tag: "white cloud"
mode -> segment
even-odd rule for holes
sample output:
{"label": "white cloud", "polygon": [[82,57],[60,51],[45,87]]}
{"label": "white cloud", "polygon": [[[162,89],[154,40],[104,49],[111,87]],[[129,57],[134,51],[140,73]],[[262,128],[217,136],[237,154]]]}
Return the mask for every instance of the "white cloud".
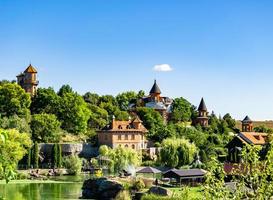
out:
{"label": "white cloud", "polygon": [[157,64],[159,65],[155,65],[153,69],[155,71],[164,72],[168,72],[173,70],[173,68],[168,64]]}

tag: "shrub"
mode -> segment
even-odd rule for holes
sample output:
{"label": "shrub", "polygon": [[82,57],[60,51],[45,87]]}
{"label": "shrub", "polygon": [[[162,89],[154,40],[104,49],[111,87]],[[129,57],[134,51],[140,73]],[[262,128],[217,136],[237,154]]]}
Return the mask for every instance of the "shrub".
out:
{"label": "shrub", "polygon": [[120,192],[119,193],[116,197],[115,200],[131,200],[132,199],[130,194],[128,190],[124,190]]}
{"label": "shrub", "polygon": [[64,165],[67,170],[67,172],[71,175],[75,175],[80,174],[82,166],[82,158],[81,160],[78,156],[73,155],[66,157],[64,160]]}
{"label": "shrub", "polygon": [[145,188],[145,184],[142,179],[138,179],[138,181],[137,179],[133,185],[133,189],[138,190],[136,191],[140,191]]}

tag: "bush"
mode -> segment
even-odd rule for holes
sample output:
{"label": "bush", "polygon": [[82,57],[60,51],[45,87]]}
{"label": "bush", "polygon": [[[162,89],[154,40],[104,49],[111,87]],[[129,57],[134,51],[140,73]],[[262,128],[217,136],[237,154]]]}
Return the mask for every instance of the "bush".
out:
{"label": "bush", "polygon": [[76,175],[80,174],[82,166],[82,158],[81,160],[78,156],[73,155],[66,157],[64,160],[64,165],[67,170],[67,172],[71,175]]}
{"label": "bush", "polygon": [[142,179],[138,179],[138,181],[137,179],[133,185],[133,189],[138,190],[136,191],[140,191],[145,188],[145,184]]}
{"label": "bush", "polygon": [[119,193],[116,197],[115,200],[131,200],[132,199],[130,194],[129,191],[125,190],[124,190],[120,192]]}

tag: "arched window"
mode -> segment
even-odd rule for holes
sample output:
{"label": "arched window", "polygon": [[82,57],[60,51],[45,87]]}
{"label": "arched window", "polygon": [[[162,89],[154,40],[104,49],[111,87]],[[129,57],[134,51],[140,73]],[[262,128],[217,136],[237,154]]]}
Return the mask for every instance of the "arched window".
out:
{"label": "arched window", "polygon": [[128,148],[128,145],[126,143],[125,147]]}
{"label": "arched window", "polygon": [[128,134],[125,134],[125,140],[128,140]]}
{"label": "arched window", "polygon": [[133,149],[135,149],[135,145],[133,143],[132,148]]}
{"label": "arched window", "polygon": [[135,140],[135,135],[133,133],[131,136],[131,140]]}
{"label": "arched window", "polygon": [[118,129],[122,129],[122,126],[120,125],[119,124]]}

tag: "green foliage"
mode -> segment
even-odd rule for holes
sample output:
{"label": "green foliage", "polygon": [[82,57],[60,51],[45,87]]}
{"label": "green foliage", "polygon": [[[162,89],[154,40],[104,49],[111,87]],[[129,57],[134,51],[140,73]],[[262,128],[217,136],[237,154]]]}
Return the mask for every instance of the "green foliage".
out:
{"label": "green foliage", "polygon": [[191,117],[194,110],[193,106],[185,99],[182,97],[174,99],[174,101],[172,107],[172,111],[171,120],[174,122],[186,122],[191,121]]}
{"label": "green foliage", "polygon": [[149,139],[156,142],[161,142],[163,139],[168,137],[172,135],[172,133],[170,133],[168,129],[166,129],[164,124],[162,116],[158,112],[151,108],[139,107],[136,110],[136,111],[138,115],[141,119],[143,121],[143,125],[149,130],[149,133],[147,135],[148,139]]}
{"label": "green foliage", "polygon": [[63,85],[59,90],[57,94],[59,94],[57,95],[62,97],[66,94],[70,93],[74,93],[72,87],[69,85]]}
{"label": "green foliage", "polygon": [[223,120],[227,122],[227,126],[231,129],[234,129],[236,125],[236,120],[232,118],[230,114],[228,113],[224,115]]}
{"label": "green foliage", "polygon": [[98,105],[99,103],[100,98],[98,94],[94,93],[87,92],[87,93],[83,95],[83,97],[85,101],[86,102],[92,105]]}
{"label": "green foliage", "polygon": [[273,129],[269,128],[264,125],[259,125],[261,126],[254,127],[254,131],[256,132],[267,133],[273,133]]}
{"label": "green foliage", "polygon": [[21,118],[16,115],[14,115],[9,117],[5,117],[1,119],[0,120],[1,128],[6,129],[15,129],[22,133],[29,133],[31,132],[30,127],[26,118]]}
{"label": "green foliage", "polygon": [[14,83],[8,83],[0,85],[0,112],[2,116],[9,117],[15,115],[16,115],[20,117],[25,117],[29,115],[29,109],[31,101],[30,95],[23,90],[20,86]]}
{"label": "green foliage", "polygon": [[224,178],[227,176],[223,170],[223,167],[215,158],[211,163],[209,167],[210,171],[206,176],[205,195],[206,199],[270,199],[273,195],[273,166],[272,162],[273,156],[273,150],[271,144],[268,151],[264,159],[260,159],[260,155],[261,147],[246,145],[243,149],[241,156],[243,161],[237,165],[239,166],[233,170],[231,174],[233,178],[232,182],[236,183],[234,190],[226,188],[224,184]]}
{"label": "green foliage", "polygon": [[69,174],[73,175],[77,175],[80,174],[82,166],[82,158],[81,160],[78,156],[74,155],[73,155],[66,157],[64,160],[64,165],[67,170]]}
{"label": "green foliage", "polygon": [[37,142],[35,142],[33,148],[33,158],[34,168],[37,168],[35,169],[39,168],[39,146]]}
{"label": "green foliage", "polygon": [[30,147],[28,152],[27,159],[27,168],[30,169],[31,167],[32,155],[32,151]]}
{"label": "green foliage", "polygon": [[120,109],[124,111],[128,110],[129,106],[128,108],[129,104],[133,101],[131,100],[136,100],[137,96],[137,94],[133,91],[127,91],[129,92],[124,92],[117,95],[116,98],[118,104]]}
{"label": "green foliage", "polygon": [[139,191],[140,191],[145,188],[145,184],[143,180],[141,179],[139,179],[135,181],[132,187],[136,190]]}
{"label": "green foliage", "polygon": [[34,141],[45,142],[45,143],[50,142],[58,142],[60,139],[60,127],[61,123],[60,123],[55,115],[51,114],[34,114],[32,117],[31,123],[32,137]]}
{"label": "green foliage", "polygon": [[7,182],[14,178],[15,174],[15,172],[14,172],[16,168],[18,163],[28,151],[28,149],[31,145],[31,141],[29,135],[25,133],[20,133],[16,130],[15,129],[11,130],[6,130],[0,129],[0,176],[4,178]]}
{"label": "green foliage", "polygon": [[170,138],[168,139],[163,140],[162,144],[162,148],[160,152],[160,156],[161,162],[165,165],[169,167],[182,167],[182,166],[190,164],[193,160],[196,152],[196,147],[192,142],[191,144],[188,140],[181,138],[183,139],[173,138],[175,139]]}
{"label": "green foliage", "polygon": [[121,190],[123,191],[119,192],[115,199],[116,200],[131,200],[132,199],[130,194],[128,190]]}
{"label": "green foliage", "polygon": [[61,98],[56,94],[53,88],[49,87],[50,88],[38,88],[37,93],[32,100],[31,106],[31,110],[33,114],[38,114],[42,113],[55,114],[57,113],[58,109],[59,102]]}
{"label": "green foliage", "polygon": [[86,103],[81,96],[75,93],[72,93],[62,92],[62,97],[59,106],[58,114],[58,118],[61,122],[62,123],[61,127],[65,130],[69,132],[77,134],[86,132],[88,124],[88,121],[91,114],[90,110],[88,108]]}
{"label": "green foliage", "polygon": [[109,169],[113,172],[118,172],[122,170],[131,165],[135,166],[139,166],[141,163],[141,157],[140,153],[132,149],[123,147],[119,147],[112,149],[106,146],[107,145],[102,145],[99,150],[100,155],[103,156],[104,156],[111,160],[110,161],[108,164]]}
{"label": "green foliage", "polygon": [[53,146],[53,166],[57,168],[60,168],[62,165],[62,153],[61,144],[55,143]]}
{"label": "green foliage", "polygon": [[108,112],[104,109],[99,107],[99,106],[88,104],[88,108],[90,109],[91,113],[89,120],[89,127],[91,128],[100,129],[106,126],[108,122]]}

